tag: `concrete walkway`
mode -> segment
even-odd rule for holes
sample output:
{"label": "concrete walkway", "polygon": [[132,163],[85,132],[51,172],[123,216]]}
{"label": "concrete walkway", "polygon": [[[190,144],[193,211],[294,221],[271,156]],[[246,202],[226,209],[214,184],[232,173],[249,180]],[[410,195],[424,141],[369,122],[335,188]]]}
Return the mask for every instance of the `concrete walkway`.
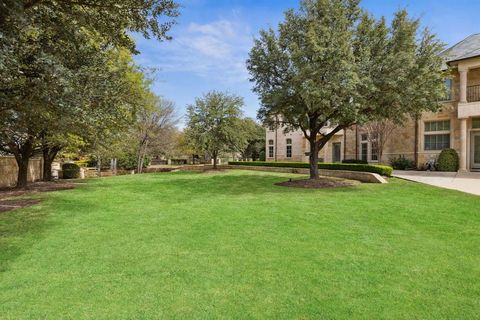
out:
{"label": "concrete walkway", "polygon": [[393,176],[407,180],[418,182],[435,186],[450,189],[456,190],[480,196],[480,172],[457,173],[447,172],[410,171],[394,171]]}

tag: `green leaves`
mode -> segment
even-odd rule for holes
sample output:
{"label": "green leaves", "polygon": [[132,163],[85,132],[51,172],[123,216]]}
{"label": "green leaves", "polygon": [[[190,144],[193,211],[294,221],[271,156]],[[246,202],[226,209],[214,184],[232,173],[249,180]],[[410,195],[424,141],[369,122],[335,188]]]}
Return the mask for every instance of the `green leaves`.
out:
{"label": "green leaves", "polygon": [[231,94],[214,91],[210,91],[201,98],[197,98],[195,104],[187,106],[187,127],[185,131],[190,143],[194,149],[208,153],[211,157],[215,158],[222,152],[238,151],[243,149],[247,146],[250,133],[242,119],[242,113],[241,109],[244,105],[243,98]]}

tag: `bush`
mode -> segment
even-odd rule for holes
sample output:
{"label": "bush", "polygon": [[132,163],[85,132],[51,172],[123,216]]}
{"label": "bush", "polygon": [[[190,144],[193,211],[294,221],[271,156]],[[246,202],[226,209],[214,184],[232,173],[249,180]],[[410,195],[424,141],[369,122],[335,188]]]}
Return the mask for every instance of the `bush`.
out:
{"label": "bush", "polygon": [[392,158],[390,161],[391,166],[395,169],[398,170],[402,170],[411,169],[415,168],[415,162],[412,160],[405,158],[405,156],[401,155],[402,156]]}
{"label": "bush", "polygon": [[364,160],[350,159],[346,159],[342,160],[342,163],[353,164],[368,164],[368,162]]}
{"label": "bush", "polygon": [[75,179],[80,177],[80,168],[77,164],[73,163],[66,163],[62,165],[63,179]]}
{"label": "bush", "polygon": [[[128,154],[117,160],[117,167],[126,170],[133,170],[137,169],[138,159],[136,154]],[[150,164],[151,160],[151,157],[147,156],[146,156],[143,163],[143,168],[147,168]]]}
{"label": "bush", "polygon": [[266,155],[265,150],[261,150],[259,153],[259,160],[261,161],[265,161],[266,159]]}
{"label": "bush", "polygon": [[439,171],[454,172],[458,171],[459,167],[459,157],[457,153],[454,149],[444,149],[440,154],[437,161],[437,170]]}
{"label": "bush", "polygon": [[[391,176],[393,169],[389,166],[379,165],[357,164],[331,163],[319,163],[318,166],[319,169],[335,170],[358,171],[375,173],[386,176]],[[272,167],[302,168],[308,168],[310,167],[309,163],[291,162],[263,162],[259,161],[251,162],[244,162],[232,161],[227,164],[232,165],[257,166]]]}

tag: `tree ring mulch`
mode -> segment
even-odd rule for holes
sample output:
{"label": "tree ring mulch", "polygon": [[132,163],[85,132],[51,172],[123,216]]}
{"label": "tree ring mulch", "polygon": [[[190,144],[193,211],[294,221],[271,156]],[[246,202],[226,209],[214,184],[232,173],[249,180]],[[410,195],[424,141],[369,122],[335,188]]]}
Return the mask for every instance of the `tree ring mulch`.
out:
{"label": "tree ring mulch", "polygon": [[0,201],[0,213],[10,211],[15,209],[20,208],[31,206],[40,203],[40,199],[15,199],[11,200],[4,200]]}
{"label": "tree ring mulch", "polygon": [[228,170],[224,169],[206,169],[202,171],[202,173],[207,174],[216,174],[228,172]]}
{"label": "tree ring mulch", "polygon": [[317,189],[328,188],[349,187],[361,184],[359,181],[350,180],[334,178],[322,177],[318,179],[305,179],[297,180],[291,179],[288,181],[277,183],[274,184],[278,186],[300,188]]}

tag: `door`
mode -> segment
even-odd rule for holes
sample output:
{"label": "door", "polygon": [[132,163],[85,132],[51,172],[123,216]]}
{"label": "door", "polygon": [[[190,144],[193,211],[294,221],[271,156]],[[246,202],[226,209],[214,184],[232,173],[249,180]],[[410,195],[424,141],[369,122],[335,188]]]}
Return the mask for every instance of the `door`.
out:
{"label": "door", "polygon": [[472,169],[480,170],[480,132],[477,132],[472,134],[472,148],[471,153],[472,151],[472,158],[471,156],[472,162]]}
{"label": "door", "polygon": [[334,162],[341,162],[341,143],[333,143],[332,146],[332,153],[333,151],[332,160]]}

